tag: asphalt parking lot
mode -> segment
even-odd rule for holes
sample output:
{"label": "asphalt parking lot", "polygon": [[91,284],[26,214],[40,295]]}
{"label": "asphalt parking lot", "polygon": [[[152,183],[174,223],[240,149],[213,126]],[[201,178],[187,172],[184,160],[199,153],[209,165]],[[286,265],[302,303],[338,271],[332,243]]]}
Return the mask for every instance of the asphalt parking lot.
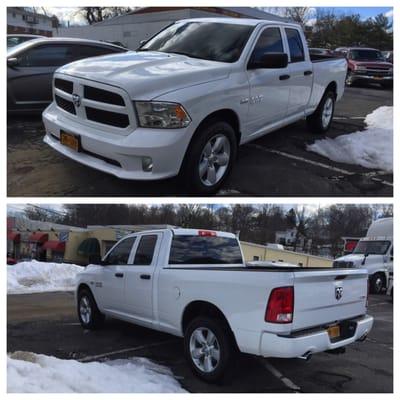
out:
{"label": "asphalt parking lot", "polygon": [[96,331],[84,331],[76,319],[73,293],[65,292],[24,295],[8,295],[7,352],[25,351],[84,361],[115,359],[134,357],[147,357],[170,368],[183,387],[190,392],[263,392],[267,393],[276,392],[335,392],[340,393],[393,392],[393,306],[385,295],[371,295],[369,301],[369,313],[375,317],[374,327],[365,342],[349,345],[345,354],[337,355],[325,353],[315,355],[309,362],[299,359],[263,359],[244,355],[239,357],[232,376],[221,385],[208,385],[193,376],[184,359],[181,339],[165,334],[113,320],[107,320],[103,329]]}
{"label": "asphalt parking lot", "polygon": [[[308,131],[305,122],[301,121],[241,147],[232,175],[218,194],[222,196],[257,196],[393,196],[393,176],[382,172],[353,165],[337,163],[316,154],[306,151],[306,145],[312,143],[317,137]],[[58,154],[42,142],[44,131],[40,116],[22,116],[17,118],[9,116],[7,123],[8,157],[7,177],[8,196],[155,196],[188,195],[181,190],[182,185],[177,178],[156,182],[124,181],[74,162]],[[333,138],[339,135],[354,132],[363,128],[363,120],[368,113],[383,105],[393,105],[393,91],[370,85],[346,88],[344,97],[337,105],[334,120],[331,129],[326,136]]]}

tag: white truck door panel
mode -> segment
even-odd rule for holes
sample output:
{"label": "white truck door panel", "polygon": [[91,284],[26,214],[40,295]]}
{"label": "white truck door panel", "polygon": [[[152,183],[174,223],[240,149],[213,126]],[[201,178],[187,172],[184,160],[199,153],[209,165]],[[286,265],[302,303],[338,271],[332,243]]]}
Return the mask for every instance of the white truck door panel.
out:
{"label": "white truck door panel", "polygon": [[[247,72],[250,88],[249,109],[248,119],[249,123],[249,132],[256,135],[268,125],[285,118],[289,101],[290,79],[286,79],[289,74],[289,67],[284,68],[270,69],[248,69]],[[265,53],[271,53],[284,52],[284,48],[281,30],[278,26],[271,26],[266,28],[260,33],[249,60],[256,58]]]}
{"label": "white truck door panel", "polygon": [[126,270],[131,254],[133,246],[135,242],[135,237],[128,237],[117,244],[108,252],[103,261],[105,264],[99,279],[96,279],[95,286],[95,294],[96,298],[99,298],[103,309],[112,312],[119,312],[124,303],[124,292],[126,277]]}
{"label": "white truck door panel", "polygon": [[289,67],[290,81],[290,89],[288,111],[288,116],[300,113],[305,111],[308,105],[310,99],[313,83],[313,66],[306,51],[306,46],[304,46],[301,35],[299,30],[294,28],[285,28],[285,34],[289,51],[289,56],[290,62]]}
{"label": "white truck door panel", "polygon": [[162,236],[162,233],[147,234],[139,235],[134,250],[134,254],[132,264],[126,267],[125,296],[125,303],[126,311],[132,318],[140,320],[143,322],[151,324],[154,318],[153,311],[153,296],[154,274],[157,263],[158,253]]}

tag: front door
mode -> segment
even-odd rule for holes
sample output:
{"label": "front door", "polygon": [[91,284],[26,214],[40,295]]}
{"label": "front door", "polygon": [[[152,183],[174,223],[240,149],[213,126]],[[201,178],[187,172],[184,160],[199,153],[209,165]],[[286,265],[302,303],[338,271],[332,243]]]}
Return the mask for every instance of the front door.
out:
{"label": "front door", "polygon": [[[289,67],[284,68],[278,68],[266,69],[262,68],[254,69],[248,69],[247,71],[250,88],[248,123],[248,130],[251,136],[259,136],[267,126],[281,120],[286,116],[289,99],[290,82],[289,75]],[[284,47],[282,37],[282,33],[280,27],[271,26],[264,29],[260,34],[252,53],[250,60],[256,60],[262,57],[266,53],[284,53]]]}
{"label": "front door", "polygon": [[95,296],[96,300],[100,303],[99,306],[106,311],[117,314],[122,313],[125,307],[124,303],[125,301],[124,294],[127,268],[131,258],[132,249],[133,249],[136,237],[134,236],[130,236],[119,242],[109,251],[103,261],[102,271],[100,275],[96,276],[96,281],[93,283]]}
{"label": "front door", "polygon": [[145,324],[151,325],[154,318],[153,313],[153,296],[154,274],[157,263],[158,254],[162,233],[152,233],[139,235],[137,241],[134,251],[133,263],[127,267],[125,289],[125,300],[127,311],[131,317],[140,321]]}

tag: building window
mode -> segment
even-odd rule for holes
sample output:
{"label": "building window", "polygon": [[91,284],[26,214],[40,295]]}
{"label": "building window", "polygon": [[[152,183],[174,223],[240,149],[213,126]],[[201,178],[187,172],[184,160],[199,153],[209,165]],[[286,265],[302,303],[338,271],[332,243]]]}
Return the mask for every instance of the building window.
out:
{"label": "building window", "polygon": [[258,256],[253,256],[253,261],[260,261],[260,257]]}

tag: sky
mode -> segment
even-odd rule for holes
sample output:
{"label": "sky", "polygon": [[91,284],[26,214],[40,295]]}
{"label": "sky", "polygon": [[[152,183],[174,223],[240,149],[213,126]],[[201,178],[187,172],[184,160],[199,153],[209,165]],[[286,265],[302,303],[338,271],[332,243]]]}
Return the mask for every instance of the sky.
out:
{"label": "sky", "polygon": [[[327,9],[332,10],[339,15],[342,14],[360,14],[362,19],[367,19],[375,16],[381,13],[392,19],[393,15],[393,8],[389,7],[332,7],[328,8],[324,7],[320,7],[323,9]],[[86,23],[83,17],[77,14],[77,7],[45,7],[47,14],[55,14],[63,24],[69,21],[71,25],[80,25]],[[314,14],[313,10],[316,8],[311,8],[310,16],[309,17],[311,26],[314,20],[315,22]],[[265,10],[272,9],[269,7],[264,7]],[[274,10],[278,9],[274,6]],[[39,9],[38,12],[42,12]]]}

